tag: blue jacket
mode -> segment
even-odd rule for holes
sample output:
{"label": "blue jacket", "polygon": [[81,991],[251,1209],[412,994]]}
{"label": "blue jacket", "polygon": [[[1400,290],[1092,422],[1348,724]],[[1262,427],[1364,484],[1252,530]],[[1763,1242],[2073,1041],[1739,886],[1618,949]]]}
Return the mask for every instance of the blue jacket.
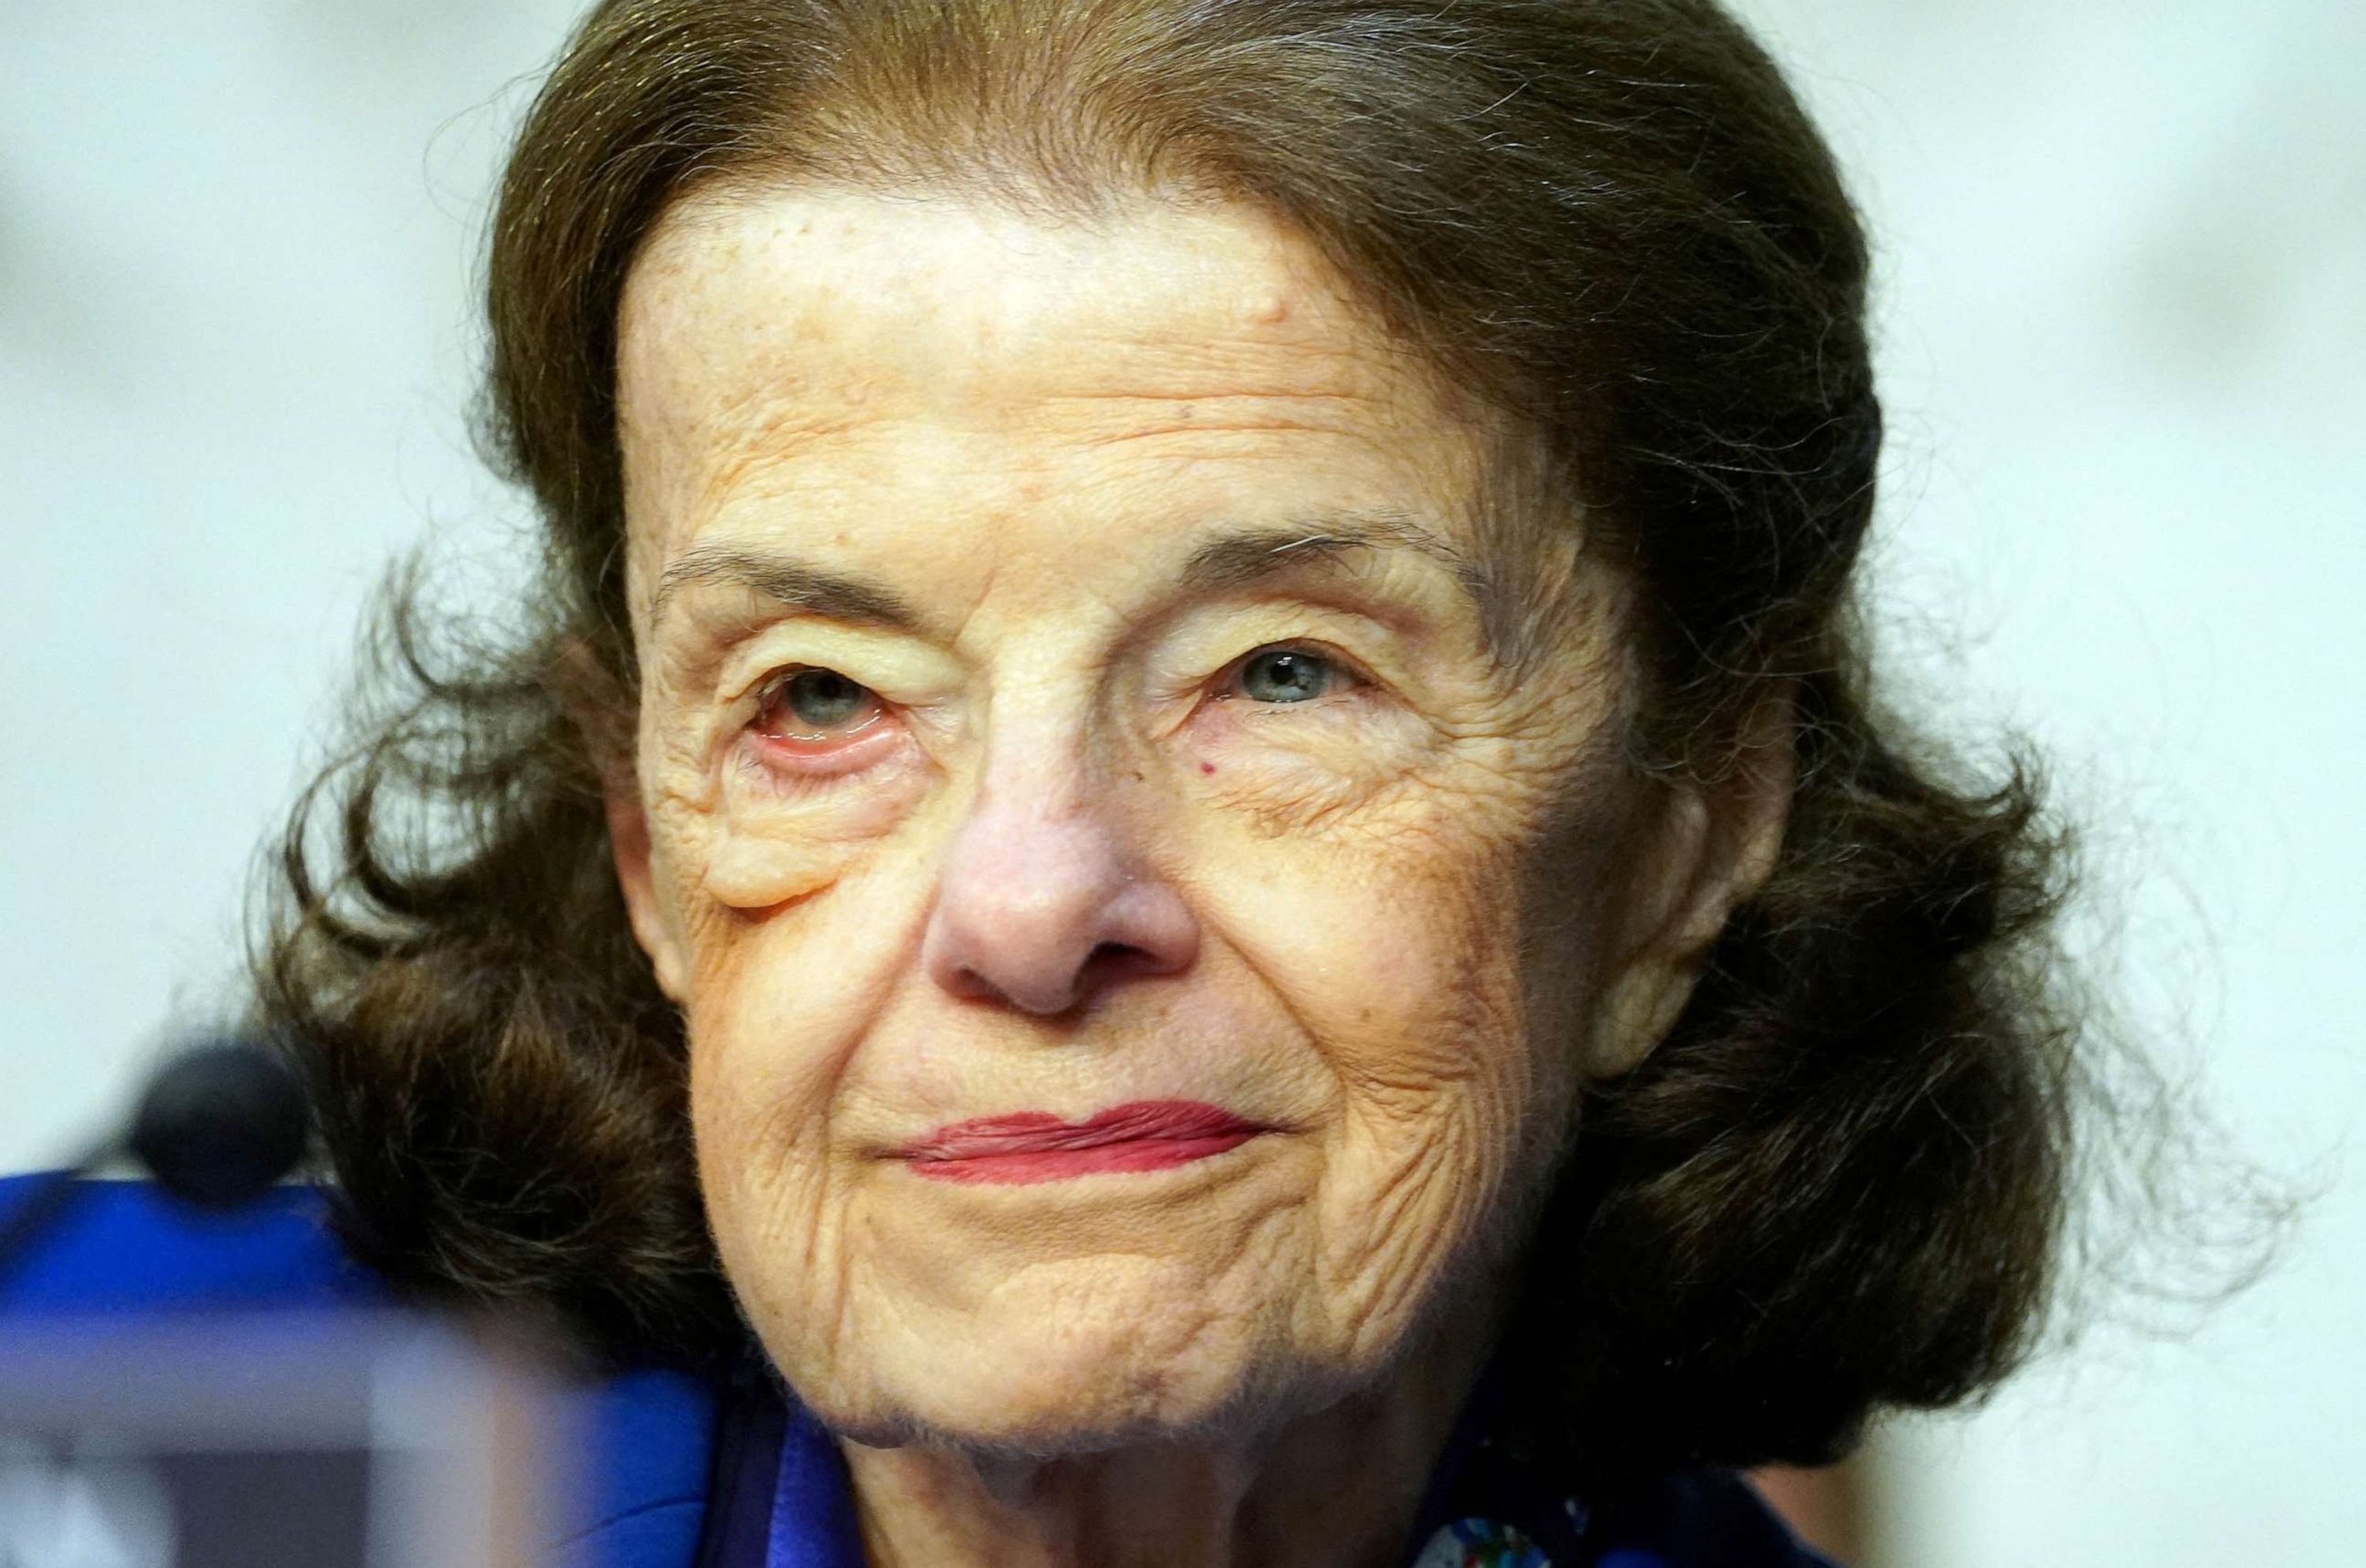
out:
{"label": "blue jacket", "polygon": [[[569,1393],[569,1427],[584,1435],[576,1488],[587,1523],[555,1552],[563,1568],[861,1568],[842,1474],[828,1436],[802,1412],[750,1389],[757,1380],[705,1377],[653,1361]],[[234,1215],[200,1214],[172,1202],[142,1182],[90,1182],[58,1225],[0,1278],[0,1314],[312,1310],[386,1305],[384,1284],[346,1257],[326,1227],[318,1192],[286,1187]],[[1831,1568],[1794,1541],[1742,1483],[1723,1472],[1698,1472],[1674,1476],[1609,1519],[1589,1520],[1574,1503],[1554,1506],[1541,1542],[1521,1540],[1448,1506],[1422,1527],[1416,1566],[1501,1563],[1506,1568]],[[0,1179],[0,1218],[26,1197],[28,1178]]]}

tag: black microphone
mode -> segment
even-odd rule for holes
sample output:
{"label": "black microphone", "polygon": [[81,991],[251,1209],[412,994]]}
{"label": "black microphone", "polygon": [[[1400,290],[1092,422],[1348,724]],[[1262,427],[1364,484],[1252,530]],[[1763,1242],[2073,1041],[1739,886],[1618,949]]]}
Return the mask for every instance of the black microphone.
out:
{"label": "black microphone", "polygon": [[197,1047],[165,1064],[150,1081],[131,1124],[127,1146],[169,1192],[197,1206],[224,1210],[253,1201],[294,1168],[305,1152],[310,1128],[310,1107],[297,1075],[278,1053],[251,1043],[223,1042]]}
{"label": "black microphone", "polygon": [[169,1194],[198,1207],[226,1211],[254,1201],[296,1168],[307,1148],[310,1122],[309,1100],[295,1071],[278,1052],[253,1042],[223,1041],[195,1046],[168,1061],[150,1078],[128,1127],[101,1141],[71,1167],[45,1175],[0,1222],[0,1282],[24,1255],[67,1211],[83,1190],[79,1179],[118,1153],[129,1150]]}

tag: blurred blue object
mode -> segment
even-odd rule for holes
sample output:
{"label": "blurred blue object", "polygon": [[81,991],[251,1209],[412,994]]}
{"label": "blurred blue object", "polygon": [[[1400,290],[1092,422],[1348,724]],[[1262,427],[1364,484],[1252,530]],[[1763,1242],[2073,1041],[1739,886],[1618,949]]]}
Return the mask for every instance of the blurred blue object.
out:
{"label": "blurred blue object", "polygon": [[[72,1203],[46,1234],[32,1238],[9,1275],[0,1279],[0,1312],[175,1312],[378,1305],[389,1300],[382,1283],[349,1260],[325,1224],[322,1198],[310,1187],[277,1187],[235,1211],[209,1211],[177,1202],[146,1181],[75,1181]],[[0,1179],[0,1226],[42,1192],[51,1178],[28,1175]]]}
{"label": "blurred blue object", "polygon": [[[309,1187],[279,1187],[235,1212],[209,1212],[176,1201],[145,1181],[84,1181],[48,1231],[33,1240],[0,1288],[0,1429],[27,1393],[26,1367],[54,1357],[65,1328],[98,1345],[186,1345],[175,1332],[188,1327],[208,1359],[245,1360],[259,1378],[276,1347],[292,1364],[347,1338],[360,1341],[363,1325],[387,1320],[398,1303],[382,1280],[347,1258],[328,1225],[323,1194]],[[546,1428],[566,1445],[558,1461],[568,1526],[544,1559],[572,1568],[690,1568],[705,1508],[717,1408],[717,1389],[689,1371],[650,1364],[553,1390]],[[116,1356],[109,1373],[127,1386],[172,1381],[155,1351],[144,1361]],[[47,1185],[39,1176],[0,1179],[0,1222]]]}

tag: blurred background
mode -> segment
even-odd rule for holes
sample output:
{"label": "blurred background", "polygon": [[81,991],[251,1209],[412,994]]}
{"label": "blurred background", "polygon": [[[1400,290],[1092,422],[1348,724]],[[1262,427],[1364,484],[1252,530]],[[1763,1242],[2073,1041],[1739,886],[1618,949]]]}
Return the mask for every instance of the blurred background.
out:
{"label": "blurred background", "polygon": [[[2366,1114],[2366,7],[2332,0],[1752,0],[1741,7],[1789,66],[1848,164],[1881,248],[1879,321],[1894,433],[1876,592],[1904,689],[1956,733],[2016,727],[2053,753],[2062,801],[2090,824],[2096,873],[2079,929],[2165,1066],[2279,1179],[2315,1194],[2272,1274],[2213,1314],[2139,1301],[2042,1361],[1984,1411],[1892,1424],[1865,1461],[1869,1567],[2348,1568],[2366,1543],[2366,1177],[2350,1153]],[[327,743],[358,610],[389,556],[421,539],[494,604],[524,513],[477,466],[467,441],[481,220],[504,138],[577,8],[568,0],[0,0],[0,1171],[56,1160],[107,1120],[167,1038],[231,1011],[253,857]]]}

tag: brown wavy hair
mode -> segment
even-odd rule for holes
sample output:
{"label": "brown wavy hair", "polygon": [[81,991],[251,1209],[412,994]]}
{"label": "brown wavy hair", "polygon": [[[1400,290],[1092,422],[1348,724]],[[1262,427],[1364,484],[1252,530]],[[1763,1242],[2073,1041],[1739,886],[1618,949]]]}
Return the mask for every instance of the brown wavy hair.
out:
{"label": "brown wavy hair", "polygon": [[1874,704],[1851,581],[1873,509],[1882,429],[1865,330],[1867,245],[1828,151],[1769,59],[1713,0],[607,0],[585,20],[537,97],[509,163],[490,251],[489,447],[537,502],[546,547],[512,636],[471,639],[401,578],[370,671],[376,715],[296,813],[259,973],[264,1020],[302,1043],[353,1245],[392,1277],[445,1292],[555,1306],[600,1344],[696,1357],[740,1337],[705,1228],[689,1147],[682,1024],[631,938],[609,860],[599,781],[628,746],[637,677],[625,606],[614,356],[618,298],[643,237],[684,192],[734,178],[941,191],[1068,213],[1143,191],[1257,203],[1316,242],[1383,321],[1456,383],[1513,415],[1564,485],[1556,503],[1638,587],[1648,688],[1636,764],[1698,778],[1731,767],[1738,717],[1776,689],[1796,695],[1799,766],[1780,863],[1725,931],[1674,1032],[1633,1073],[1594,1089],[1543,1223],[1505,1355],[1515,1425],[1528,1445],[1598,1469],[1829,1458],[1883,1404],[1944,1405],[1986,1389],[2028,1348],[2059,1251],[2079,1050],[2050,947],[2063,848],[2020,764],[1976,786]]}

